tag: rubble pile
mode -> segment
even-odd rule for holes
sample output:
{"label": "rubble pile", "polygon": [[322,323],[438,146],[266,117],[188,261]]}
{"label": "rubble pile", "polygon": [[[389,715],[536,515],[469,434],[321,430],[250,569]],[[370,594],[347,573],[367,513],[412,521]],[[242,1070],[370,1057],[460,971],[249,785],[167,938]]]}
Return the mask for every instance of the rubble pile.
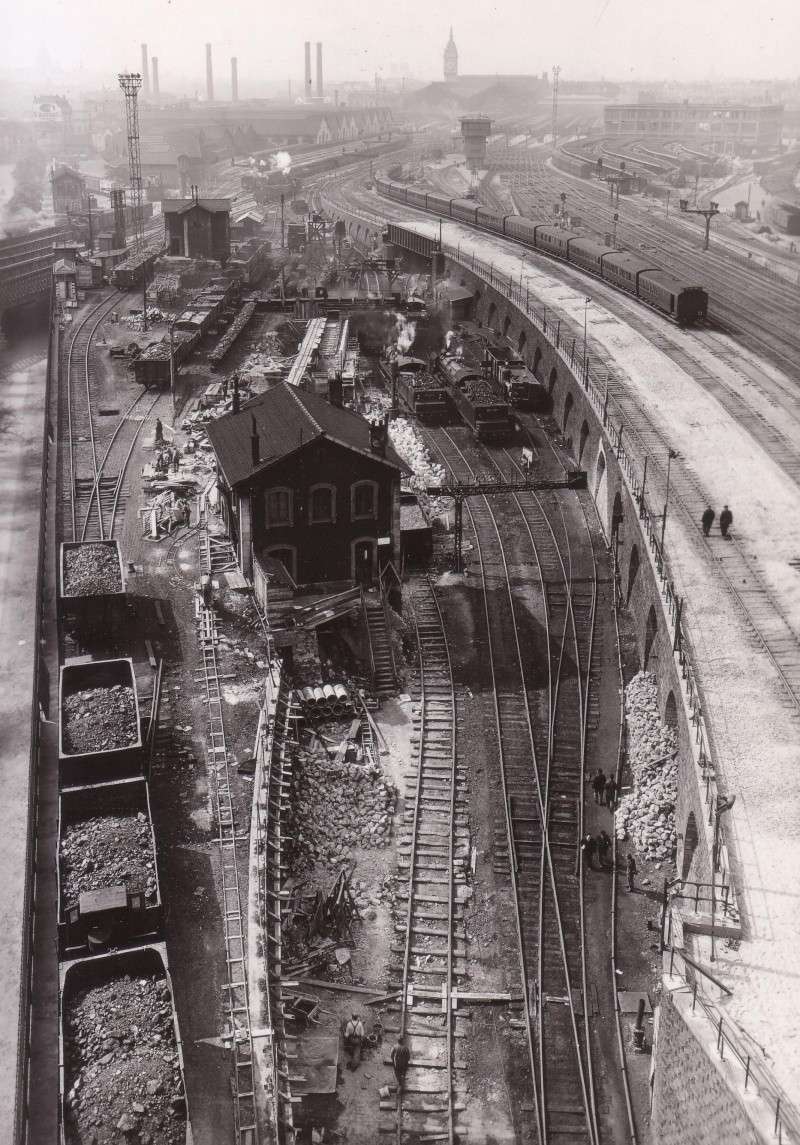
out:
{"label": "rubble pile", "polygon": [[66,1139],[69,1145],[101,1145],[134,1140],[139,1145],[178,1145],[186,1139],[186,1105],[180,1064],[175,1041],[171,997],[165,978],[152,975],[134,978],[125,975],[81,991],[67,1003],[64,1023],[66,1066]]}
{"label": "rubble pile", "polygon": [[384,780],[380,768],[342,761],[326,765],[309,757],[296,769],[293,784],[293,807],[298,858],[309,863],[319,862],[332,867],[346,866],[352,861],[354,848],[385,847],[389,842],[397,794],[395,788]]}
{"label": "rubble pile", "polygon": [[64,580],[63,591],[66,596],[86,596],[121,592],[123,588],[121,572],[116,546],[99,543],[87,543],[76,547],[64,549]]}
{"label": "rubble pile", "polygon": [[651,673],[639,672],[625,688],[625,710],[628,733],[628,755],[633,781],[633,790],[622,797],[615,813],[615,829],[618,840],[632,838],[636,850],[643,858],[660,864],[672,860],[676,843],[676,834],[674,810],[677,796],[677,763],[674,758],[677,744],[675,730],[660,723],[656,679]]}
{"label": "rubble pile", "polygon": [[404,417],[396,417],[389,422],[389,436],[396,450],[412,471],[412,475],[408,480],[409,487],[426,500],[427,507],[434,516],[446,510],[447,503],[442,499],[434,497],[428,499],[425,491],[428,487],[442,485],[446,479],[446,472],[444,466],[432,460],[426,447],[418,435],[412,423]]}
{"label": "rubble pile", "polygon": [[64,696],[61,717],[62,737],[64,749],[67,753],[76,754],[126,748],[138,743],[139,733],[136,706],[133,688],[122,684],[85,689]]}
{"label": "rubble pile", "polygon": [[105,813],[67,824],[62,833],[60,848],[60,870],[63,901],[68,905],[74,904],[82,893],[124,884],[129,891],[143,892],[151,902],[155,900],[157,887],[154,866],[150,825],[146,814],[121,811],[117,814]]}

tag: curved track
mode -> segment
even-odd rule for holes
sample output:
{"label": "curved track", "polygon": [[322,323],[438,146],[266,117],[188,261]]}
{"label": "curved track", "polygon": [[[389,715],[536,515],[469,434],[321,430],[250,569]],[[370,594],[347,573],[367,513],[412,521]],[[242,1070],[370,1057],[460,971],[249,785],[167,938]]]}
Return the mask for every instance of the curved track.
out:
{"label": "curved track", "polygon": [[[467,501],[480,565],[504,809],[495,834],[495,865],[510,881],[517,922],[518,951],[522,992],[528,1003],[525,1014],[532,1093],[539,1142],[599,1142],[590,1048],[582,999],[585,983],[580,854],[585,708],[594,615],[592,602],[586,612],[578,599],[569,549],[550,526],[541,502],[516,500],[526,530],[515,537],[520,554],[504,541],[496,514],[487,498],[477,497]],[[545,694],[532,683],[543,670],[524,631],[525,609],[511,568],[524,557],[538,569],[539,586],[544,602],[549,653]],[[425,435],[458,480],[475,481],[475,468],[449,432],[441,430]],[[497,841],[505,841],[504,854]]]}

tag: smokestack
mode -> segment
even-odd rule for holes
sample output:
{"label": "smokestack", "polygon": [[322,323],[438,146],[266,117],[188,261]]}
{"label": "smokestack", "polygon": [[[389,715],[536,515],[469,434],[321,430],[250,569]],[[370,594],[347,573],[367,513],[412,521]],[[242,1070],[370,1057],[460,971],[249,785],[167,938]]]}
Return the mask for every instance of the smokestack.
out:
{"label": "smokestack", "polygon": [[256,420],[254,415],[251,415],[251,460],[254,467],[260,465],[260,445]]}
{"label": "smokestack", "polygon": [[306,100],[310,99],[312,92],[311,52],[311,41],[306,41],[304,45],[305,55],[305,68],[304,97]]}
{"label": "smokestack", "polygon": [[238,102],[238,62],[237,57],[232,57],[230,62],[231,66],[231,98],[232,102]]}
{"label": "smokestack", "polygon": [[142,65],[141,69],[142,75],[142,96],[147,97],[150,93],[150,87],[148,63],[148,47],[146,43],[141,43],[141,53]]}
{"label": "smokestack", "polygon": [[316,95],[318,99],[323,99],[323,73],[322,50],[322,43],[317,41],[316,46]]}
{"label": "smokestack", "polygon": [[214,98],[212,57],[212,45],[208,42],[205,47],[206,49],[206,78],[207,102],[213,102]]}
{"label": "smokestack", "polygon": [[160,92],[159,88],[158,57],[152,57],[151,61],[152,77],[152,95],[155,97],[159,96]]}

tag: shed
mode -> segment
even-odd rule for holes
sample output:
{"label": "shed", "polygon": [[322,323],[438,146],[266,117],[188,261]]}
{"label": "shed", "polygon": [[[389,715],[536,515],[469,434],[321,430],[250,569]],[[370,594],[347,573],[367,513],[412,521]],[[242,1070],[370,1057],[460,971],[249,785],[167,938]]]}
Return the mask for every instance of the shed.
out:
{"label": "shed", "polygon": [[162,211],[165,217],[167,253],[171,256],[216,259],[224,265],[230,256],[230,219],[231,199],[203,198],[195,195],[188,199],[165,199],[162,203]]}

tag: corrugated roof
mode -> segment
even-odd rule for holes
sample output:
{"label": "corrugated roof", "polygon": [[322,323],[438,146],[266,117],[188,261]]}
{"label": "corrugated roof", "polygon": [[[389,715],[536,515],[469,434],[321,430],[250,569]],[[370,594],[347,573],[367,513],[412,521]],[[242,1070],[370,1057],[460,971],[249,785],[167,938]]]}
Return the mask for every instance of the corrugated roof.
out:
{"label": "corrugated roof", "polygon": [[[233,487],[264,471],[285,457],[323,437],[366,456],[372,460],[404,472],[406,468],[392,447],[388,444],[385,459],[370,450],[370,424],[360,415],[332,405],[324,398],[301,390],[283,382],[243,407],[239,413],[226,415],[208,423],[206,428],[218,462],[229,484]],[[251,448],[251,428],[253,417],[256,423],[261,461],[253,466]]]}

